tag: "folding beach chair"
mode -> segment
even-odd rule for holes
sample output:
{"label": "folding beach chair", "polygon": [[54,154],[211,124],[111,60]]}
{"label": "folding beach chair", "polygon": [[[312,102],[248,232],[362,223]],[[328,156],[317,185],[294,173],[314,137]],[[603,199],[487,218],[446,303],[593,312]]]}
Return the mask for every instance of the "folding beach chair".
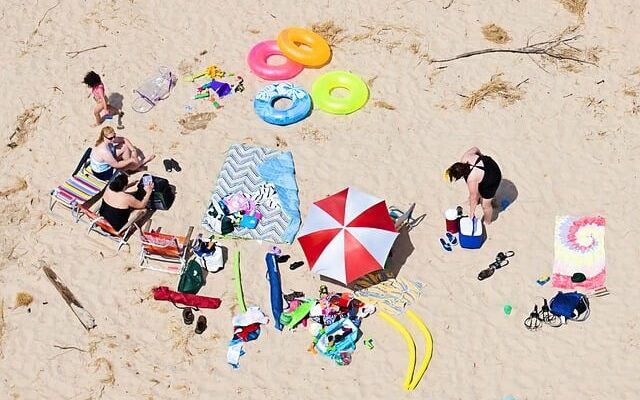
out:
{"label": "folding beach chair", "polygon": [[80,204],[78,207],[77,219],[79,220],[83,216],[89,219],[89,227],[87,233],[88,235],[93,231],[117,243],[117,251],[119,251],[123,245],[129,245],[128,240],[133,232],[137,229],[140,229],[140,224],[149,216],[150,212],[149,210],[134,211],[129,220],[120,230],[115,230],[107,220],[85,204]]}
{"label": "folding beach chair", "polygon": [[[191,236],[195,227],[190,226],[185,236],[177,236],[156,231],[150,230],[151,220],[149,220],[143,229],[139,230],[142,247],[140,252],[139,263],[140,267],[158,271],[177,274],[181,274],[185,267],[191,246]],[[150,260],[154,261],[158,261],[161,263],[149,263]]]}
{"label": "folding beach chair", "polygon": [[90,167],[85,165],[91,150],[92,149],[88,148],[79,163],[71,177],[62,184],[50,192],[49,209],[51,213],[55,204],[59,203],[68,208],[77,220],[78,206],[87,202],[102,193],[108,182],[99,179],[94,176]]}
{"label": "folding beach chair", "polygon": [[420,222],[421,218],[413,218],[412,215],[416,204],[414,202],[406,211],[402,211],[394,206],[389,207],[389,214],[394,224],[396,231],[400,232],[402,229],[406,228],[410,230]]}

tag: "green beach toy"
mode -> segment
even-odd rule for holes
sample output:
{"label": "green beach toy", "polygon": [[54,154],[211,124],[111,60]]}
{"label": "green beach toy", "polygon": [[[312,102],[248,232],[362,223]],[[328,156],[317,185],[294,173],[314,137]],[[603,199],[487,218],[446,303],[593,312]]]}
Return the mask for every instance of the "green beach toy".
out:
{"label": "green beach toy", "polygon": [[310,312],[311,308],[316,304],[316,301],[312,299],[303,301],[293,312],[283,312],[280,317],[280,322],[291,330],[295,328]]}
{"label": "green beach toy", "polygon": [[236,294],[237,298],[237,302],[241,312],[245,313],[247,310],[244,298],[241,280],[240,265],[240,252],[236,251],[234,255],[234,273]]}
{"label": "green beach toy", "polygon": [[506,304],[505,306],[504,304],[503,310],[505,314],[506,315],[510,315],[512,311],[512,306],[510,304]]}

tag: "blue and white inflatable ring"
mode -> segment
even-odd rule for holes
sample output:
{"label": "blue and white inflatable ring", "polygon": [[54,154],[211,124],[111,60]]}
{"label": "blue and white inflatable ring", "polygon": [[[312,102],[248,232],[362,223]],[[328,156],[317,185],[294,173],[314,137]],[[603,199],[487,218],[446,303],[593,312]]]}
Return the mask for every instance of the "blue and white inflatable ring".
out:
{"label": "blue and white inflatable ring", "polygon": [[[258,92],[254,100],[254,109],[257,115],[267,123],[284,126],[295,123],[307,117],[311,110],[312,106],[311,97],[304,89],[289,82],[279,82],[267,86]],[[280,110],[274,108],[275,102],[283,97],[289,99],[292,103],[288,109]]]}

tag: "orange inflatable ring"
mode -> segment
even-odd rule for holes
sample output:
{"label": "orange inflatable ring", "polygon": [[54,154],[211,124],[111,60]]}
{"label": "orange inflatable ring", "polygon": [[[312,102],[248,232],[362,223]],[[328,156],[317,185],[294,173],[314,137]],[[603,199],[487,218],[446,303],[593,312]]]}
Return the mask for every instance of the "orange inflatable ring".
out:
{"label": "orange inflatable ring", "polygon": [[[288,58],[300,64],[310,67],[320,67],[326,64],[329,60],[331,56],[331,51],[327,42],[319,35],[311,31],[301,28],[291,27],[283,30],[278,34],[277,41],[278,46],[283,54]],[[301,47],[300,43],[308,47]]]}

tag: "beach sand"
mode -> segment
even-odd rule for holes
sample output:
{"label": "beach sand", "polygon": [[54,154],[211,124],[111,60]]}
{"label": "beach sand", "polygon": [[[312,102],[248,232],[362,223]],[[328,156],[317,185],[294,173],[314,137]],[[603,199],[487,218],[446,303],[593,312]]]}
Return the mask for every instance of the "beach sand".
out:
{"label": "beach sand", "polygon": [[[259,398],[498,399],[511,395],[518,399],[634,399],[640,389],[640,333],[634,305],[640,300],[637,244],[631,241],[640,221],[632,206],[638,194],[640,61],[636,1],[588,2],[583,19],[556,1],[537,2],[521,1],[464,2],[456,0],[343,2],[195,1],[119,1],[23,2],[7,0],[0,5],[0,71],[2,148],[0,159],[0,397],[8,399],[82,399]],[[204,311],[210,327],[198,336],[170,303],[153,301],[149,290],[157,285],[176,286],[176,276],[137,268],[139,241],[132,237],[130,248],[116,253],[114,244],[76,224],[62,206],[48,212],[48,193],[70,175],[85,149],[94,143],[99,130],[91,127],[93,102],[81,80],[89,69],[101,74],[108,92],[123,95],[125,135],[146,152],[158,155],[148,170],[169,179],[179,193],[171,211],[155,213],[153,223],[168,232],[182,233],[191,224],[201,233],[200,222],[227,148],[237,142],[289,149],[294,155],[303,218],[312,202],[352,185],[403,209],[415,201],[415,215],[427,215],[409,234],[412,249],[398,276],[426,283],[422,295],[411,307],[431,329],[434,345],[432,364],[414,393],[401,389],[408,355],[402,337],[376,315],[363,320],[362,332],[376,342],[372,351],[359,344],[350,366],[342,367],[306,351],[312,338],[305,330],[277,332],[270,323],[257,340],[247,344],[238,371],[225,362],[231,318],[237,312],[231,264],[208,280],[200,294],[223,298],[220,309]],[[331,37],[333,58],[323,69],[306,69],[293,81],[309,90],[316,76],[331,70],[351,70],[369,83],[370,100],[363,109],[345,117],[314,111],[309,118],[288,127],[268,126],[253,113],[253,95],[267,83],[250,73],[245,60],[249,49],[260,40],[273,39],[283,27],[330,23],[338,34]],[[540,287],[535,279],[552,271],[554,216],[567,214],[606,216],[607,286],[612,295],[591,299],[592,315],[586,322],[528,332],[522,322],[535,303],[556,294],[550,284]],[[494,158],[519,195],[488,229],[488,240],[480,250],[442,251],[437,239],[444,233],[444,210],[467,201],[465,185],[443,183],[441,172],[473,144]],[[245,91],[223,100],[224,109],[214,110],[209,103],[192,100],[196,85],[180,81],[169,97],[144,115],[132,111],[133,90],[164,64],[180,77],[212,64],[245,77]],[[268,243],[224,240],[230,251],[241,250],[245,299],[271,315],[263,257]],[[595,62],[597,66],[536,55],[504,53],[479,55],[445,63],[429,62],[484,48],[516,48],[551,39],[575,25],[577,57]],[[40,269],[46,265],[52,267],[94,317],[98,326],[87,333]],[[290,271],[284,264],[282,269],[283,291],[300,290],[313,296],[322,282],[305,267]],[[507,98],[468,99],[496,74],[508,84]],[[505,249],[517,252],[508,266],[480,283],[476,274]],[[180,123],[190,106],[195,113],[214,112],[204,129],[185,129]],[[505,30],[510,38],[504,45],[487,41],[482,28],[492,23]],[[164,173],[162,158],[178,159],[182,172]],[[416,337],[419,361],[424,350],[421,335],[406,317],[401,317]],[[294,260],[305,260],[299,244],[281,247]],[[14,307],[19,291],[34,296],[30,306]],[[503,313],[505,303],[514,307],[510,316]]]}

